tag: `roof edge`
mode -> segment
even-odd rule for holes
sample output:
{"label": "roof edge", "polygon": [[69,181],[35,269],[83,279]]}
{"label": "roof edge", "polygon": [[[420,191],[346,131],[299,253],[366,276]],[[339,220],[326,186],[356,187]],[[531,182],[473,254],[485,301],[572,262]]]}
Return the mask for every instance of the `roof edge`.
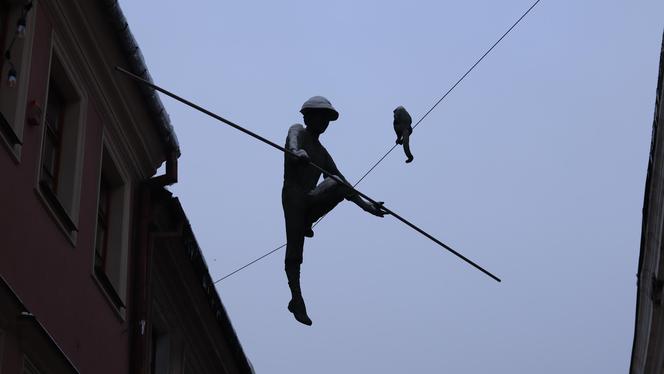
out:
{"label": "roof edge", "polygon": [[[109,17],[110,23],[117,33],[117,38],[126,57],[129,63],[128,70],[150,82],[154,82],[148,70],[142,53],[133,35],[130,30],[127,20],[119,5],[118,0],[101,0]],[[157,92],[153,89],[144,85],[139,85],[140,89],[148,105],[148,109],[156,123],[158,132],[168,147],[168,150],[176,152],[178,158],[181,154],[179,143],[169,117]]]}

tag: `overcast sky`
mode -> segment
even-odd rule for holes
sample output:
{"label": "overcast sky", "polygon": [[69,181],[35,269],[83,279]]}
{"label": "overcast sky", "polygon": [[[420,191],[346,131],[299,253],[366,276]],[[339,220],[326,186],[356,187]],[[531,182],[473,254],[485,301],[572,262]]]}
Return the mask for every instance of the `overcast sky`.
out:
{"label": "overcast sky", "polygon": [[[316,236],[306,242],[301,284],[313,327],[301,326],[285,308],[290,297],[283,268],[283,249],[216,285],[245,351],[258,373],[627,373],[633,336],[637,269],[645,178],[653,117],[658,63],[664,20],[664,3],[660,0],[543,0],[513,31],[415,130],[410,143],[416,160],[409,165],[398,148],[358,187],[503,279],[499,284],[391,217],[375,218],[346,201],[315,228]],[[532,4],[533,0],[405,1],[231,1],[121,0],[123,8],[155,82],[281,144],[291,123],[301,122],[300,105],[312,95],[325,95],[341,113],[321,139],[346,177],[354,182],[393,144],[392,109],[403,104],[417,121],[496,39]],[[179,103],[163,98],[182,145],[178,183],[172,189],[182,202],[215,280],[285,242],[281,197],[283,158],[282,154]]]}

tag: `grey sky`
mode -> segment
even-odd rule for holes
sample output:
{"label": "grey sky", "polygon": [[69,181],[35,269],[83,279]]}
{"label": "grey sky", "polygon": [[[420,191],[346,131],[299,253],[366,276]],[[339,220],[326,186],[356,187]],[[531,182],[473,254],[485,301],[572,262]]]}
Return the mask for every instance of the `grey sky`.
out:
{"label": "grey sky", "polygon": [[[664,14],[663,1],[543,0],[506,40],[416,129],[410,141],[416,160],[407,166],[398,148],[358,187],[504,279],[500,285],[389,216],[381,220],[363,212],[353,204],[343,203],[316,228],[316,238],[307,241],[301,282],[313,327],[300,326],[286,309],[289,293],[283,269],[283,250],[218,284],[218,289],[245,350],[259,373],[627,373],[631,350],[642,205]],[[321,139],[349,180],[357,180],[393,143],[392,108],[404,104],[416,121],[531,4],[532,0],[269,2],[232,1],[122,0],[122,6],[156,82],[281,144],[290,125],[301,120],[298,109],[309,96],[325,95],[342,114]],[[285,238],[280,196],[283,168],[283,155],[174,101],[164,98],[181,143],[180,182],[171,189],[182,201],[215,279],[282,244]]]}

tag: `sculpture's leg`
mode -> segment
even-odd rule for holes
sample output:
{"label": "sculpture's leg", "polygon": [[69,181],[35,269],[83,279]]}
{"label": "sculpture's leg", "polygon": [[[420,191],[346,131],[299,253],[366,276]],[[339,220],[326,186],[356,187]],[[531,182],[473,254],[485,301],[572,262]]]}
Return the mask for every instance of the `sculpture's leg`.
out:
{"label": "sculpture's leg", "polygon": [[292,312],[297,321],[307,325],[312,325],[312,320],[308,317],[300,286],[300,267],[303,261],[304,234],[306,222],[306,209],[303,195],[299,196],[290,196],[284,191],[282,194],[282,200],[286,224],[287,243],[285,261],[285,271],[288,279],[288,283],[291,293],[291,299],[288,305],[288,310]]}
{"label": "sculpture's leg", "polygon": [[288,304],[288,309],[294,316],[296,320],[306,325],[312,325],[312,321],[307,314],[305,304],[301,293],[300,282],[300,265],[290,264],[286,261],[286,274],[288,279],[288,283],[292,297]]}
{"label": "sculpture's leg", "polygon": [[307,227],[310,230],[311,225],[320,218],[335,208],[349,193],[349,189],[332,178],[326,178],[315,188],[307,194],[309,210],[308,208]]}

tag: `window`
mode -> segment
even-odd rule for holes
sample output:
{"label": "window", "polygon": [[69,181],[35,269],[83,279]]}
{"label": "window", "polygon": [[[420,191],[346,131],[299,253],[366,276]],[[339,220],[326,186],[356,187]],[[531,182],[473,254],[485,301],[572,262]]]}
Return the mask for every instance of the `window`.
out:
{"label": "window", "polygon": [[58,189],[58,174],[60,162],[64,121],[65,101],[62,95],[56,86],[55,82],[51,81],[49,85],[47,108],[44,124],[45,128],[44,142],[42,159],[41,182],[51,191],[57,195]]}
{"label": "window", "polygon": [[104,145],[101,160],[101,170],[99,181],[97,212],[97,218],[94,248],[94,275],[117,310],[122,311],[125,306],[128,250],[129,212],[129,191],[126,174],[124,173],[104,140]]}
{"label": "window", "polygon": [[151,374],[165,374],[169,373],[170,359],[170,341],[169,337],[165,331],[159,329],[155,326],[152,327],[150,350],[151,350],[150,362]]}
{"label": "window", "polygon": [[99,190],[99,196],[97,220],[97,225],[95,247],[95,271],[98,273],[102,272],[105,267],[108,248],[108,224],[110,217],[110,187],[104,176],[102,174]]}
{"label": "window", "polygon": [[[0,50],[1,54],[0,59],[0,137],[13,153],[17,157],[21,145],[25,117],[27,96],[27,85],[30,65],[33,23],[33,18],[27,1],[7,0],[0,0]],[[20,38],[17,32],[18,23],[26,23]],[[8,79],[11,71],[16,79],[11,85]],[[8,51],[9,58],[5,57]]]}
{"label": "window", "polygon": [[84,131],[83,120],[85,116],[86,101],[70,63],[59,53],[60,49],[57,41],[54,37],[54,46],[51,54],[50,71],[45,106],[45,112],[41,123],[42,127],[42,141],[38,175],[38,191],[45,201],[49,210],[54,216],[71,241],[75,245],[80,195],[80,184],[82,169],[83,139]]}

